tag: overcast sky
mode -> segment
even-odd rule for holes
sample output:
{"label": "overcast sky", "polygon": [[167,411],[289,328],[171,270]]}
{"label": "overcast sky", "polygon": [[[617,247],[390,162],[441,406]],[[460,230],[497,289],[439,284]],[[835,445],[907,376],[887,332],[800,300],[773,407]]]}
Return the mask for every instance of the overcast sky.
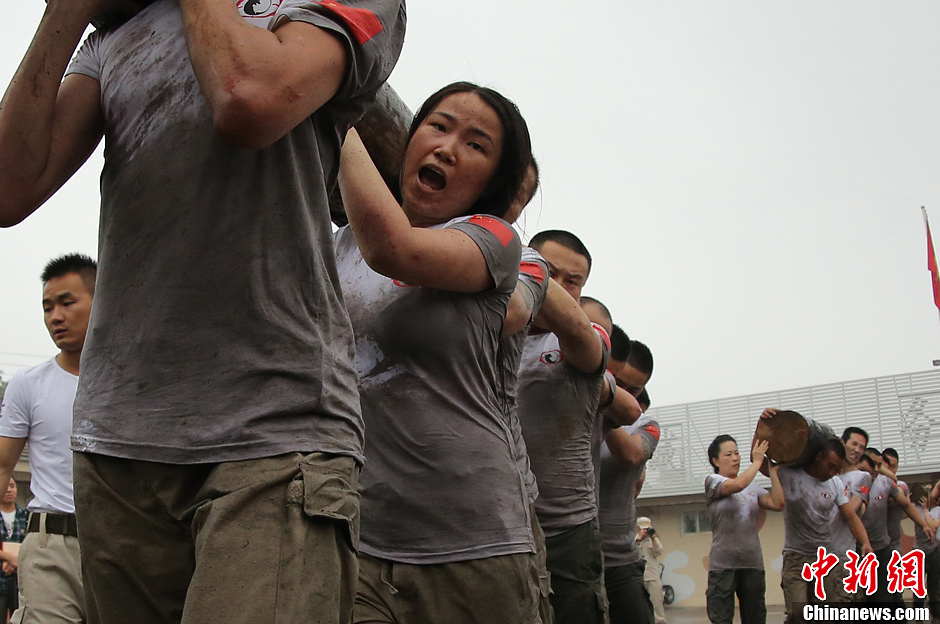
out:
{"label": "overcast sky", "polygon": [[[569,2],[516,0],[496,3],[411,0],[405,50],[390,82],[414,110],[430,92],[453,80],[473,80],[498,89],[518,103],[529,124],[544,186],[522,218],[526,238],[544,228],[565,228],[580,235],[594,256],[594,270],[584,292],[605,300],[628,333],[650,345],[657,360],[650,390],[655,404],[667,404],[925,369],[940,355],[940,319],[931,299],[920,205],[928,206],[940,236],[940,40],[936,35],[940,4],[928,0],[795,2]],[[101,149],[58,194],[23,224],[0,232],[3,295],[0,301],[0,369],[8,374],[55,353],[41,321],[39,272],[49,257],[72,250],[95,254]],[[29,0],[0,23],[0,83],[8,83],[45,6],[41,0]]]}

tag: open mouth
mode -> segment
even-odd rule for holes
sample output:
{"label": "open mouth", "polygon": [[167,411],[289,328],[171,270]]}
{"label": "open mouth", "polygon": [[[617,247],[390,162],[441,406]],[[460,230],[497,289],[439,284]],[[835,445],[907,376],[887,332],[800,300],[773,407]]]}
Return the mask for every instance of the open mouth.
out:
{"label": "open mouth", "polygon": [[446,177],[443,172],[432,166],[425,165],[420,168],[418,174],[418,178],[421,183],[435,191],[443,190],[446,186]]}

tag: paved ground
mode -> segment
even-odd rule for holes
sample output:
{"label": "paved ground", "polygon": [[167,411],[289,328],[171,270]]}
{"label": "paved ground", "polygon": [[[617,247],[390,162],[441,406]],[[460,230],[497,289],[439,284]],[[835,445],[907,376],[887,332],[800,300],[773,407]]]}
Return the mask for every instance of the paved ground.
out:
{"label": "paved ground", "polygon": [[[666,607],[666,617],[668,624],[707,624],[708,621],[704,607],[700,608],[696,608]],[[767,609],[768,613],[767,617],[766,624],[783,624],[783,606],[768,605]],[[736,615],[734,622],[737,624],[739,620]]]}

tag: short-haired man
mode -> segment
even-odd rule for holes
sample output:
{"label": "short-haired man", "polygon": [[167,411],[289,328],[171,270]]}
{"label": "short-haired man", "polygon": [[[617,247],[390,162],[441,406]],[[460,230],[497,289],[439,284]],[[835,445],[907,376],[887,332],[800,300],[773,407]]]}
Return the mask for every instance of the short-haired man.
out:
{"label": "short-haired man", "polygon": [[[842,434],[841,439],[845,449],[845,456],[839,476],[845,486],[850,508],[853,514],[860,519],[870,491],[872,476],[866,471],[858,468],[858,463],[864,455],[864,451],[868,443],[868,433],[857,427],[847,427]],[[856,539],[849,524],[841,514],[833,515],[829,550],[839,557],[840,565],[830,573],[844,578],[846,572],[842,565],[846,558],[847,551],[856,549]],[[834,583],[832,593],[828,598],[830,602],[848,603],[853,601],[853,596],[847,593],[842,583]]]}
{"label": "short-haired man", "polygon": [[582,623],[604,622],[606,609],[599,599],[603,592],[600,540],[598,532],[592,444],[599,408],[604,400],[615,401],[613,389],[603,381],[608,358],[610,325],[602,314],[593,325],[586,311],[577,304],[591,267],[590,254],[578,238],[569,232],[553,230],[537,234],[530,243],[547,262],[552,277],[539,315],[524,347],[519,373],[518,412],[533,471],[538,481],[539,496],[535,506],[546,540],[548,568],[551,573],[552,603],[556,623]]}
{"label": "short-haired man", "polygon": [[[846,450],[841,440],[834,436],[823,441],[809,464],[804,467],[780,467],[778,474],[782,488],[772,488],[771,493],[775,504],[784,506],[785,536],[781,574],[781,585],[784,594],[787,624],[802,622],[802,606],[812,601],[813,593],[809,585],[801,576],[803,565],[816,561],[818,546],[829,546],[833,516],[841,514],[859,544],[862,556],[872,550],[861,522],[850,506],[845,487],[838,475],[844,465]],[[836,583],[841,584],[842,575],[830,574],[825,577],[827,596],[836,591]],[[769,407],[763,411],[760,418],[773,418],[778,411]]]}
{"label": "short-haired man", "polygon": [[[88,611],[104,623],[253,621],[259,613],[342,620],[349,617],[357,574],[358,482],[364,442],[354,363],[354,339],[340,290],[331,238],[329,195],[337,180],[342,141],[391,72],[402,48],[406,20],[404,0],[317,1],[313,0],[51,0],[0,108],[0,225],[15,225],[34,211],[66,181],[105,138],[105,163],[101,178],[98,292],[75,401],[72,446]],[[73,55],[87,26],[117,8],[125,22],[95,29]]]}
{"label": "short-haired man", "polygon": [[[660,428],[658,422],[644,414],[633,425],[606,429],[600,457],[599,517],[604,563],[604,580],[610,606],[611,624],[653,624],[658,617],[645,584],[645,565],[636,546],[636,499],[644,481],[646,464],[653,454],[660,438]],[[641,397],[652,374],[652,354],[644,344],[638,341],[631,341],[629,348],[618,350],[626,359],[612,365],[618,389]]]}
{"label": "short-haired man", "polygon": [[900,598],[887,590],[887,569],[892,553],[891,538],[888,531],[888,506],[892,501],[907,515],[928,534],[932,534],[931,528],[902,489],[897,486],[895,474],[889,469],[884,460],[883,453],[869,446],[865,453],[875,465],[875,474],[869,494],[869,500],[862,519],[879,563],[877,570],[877,591],[866,598],[869,603],[886,604],[896,604]]}
{"label": "short-haired man", "polygon": [[[901,537],[902,533],[901,522],[906,514],[905,509],[893,498],[889,500],[887,515],[887,528],[889,539],[889,549],[901,552]],[[899,470],[899,455],[896,449],[889,447],[882,451],[883,464],[896,476]],[[898,479],[896,485],[906,497],[910,500],[910,488],[906,482]]]}
{"label": "short-haired man", "polygon": [[639,396],[651,377],[654,366],[653,356],[648,346],[641,342],[635,340],[631,342],[631,347],[626,362],[622,369],[617,375],[619,386],[634,396]]}
{"label": "short-haired man", "polygon": [[[544,259],[532,248],[524,247],[521,254],[517,283],[504,321],[500,349],[500,366],[504,396],[501,398],[513,442],[513,450],[519,471],[525,481],[532,527],[534,565],[537,569],[541,593],[539,604],[539,614],[543,624],[552,624],[554,619],[549,596],[551,591],[544,534],[535,511],[535,502],[538,498],[538,487],[528,454],[517,409],[517,394],[520,359],[531,324],[539,313],[545,300],[550,280],[548,266]],[[569,298],[569,304],[573,307],[575,302]]]}
{"label": "short-haired man", "polygon": [[79,368],[96,284],[96,262],[84,255],[71,254],[51,260],[42,272],[42,305],[45,326],[59,351],[56,356],[15,376],[6,390],[0,415],[0,482],[8,483],[26,442],[30,445],[31,489],[33,497],[28,506],[31,517],[18,561],[23,622],[70,623],[85,621],[85,601],[82,586],[80,554],[73,498],[72,459],[69,443],[72,426],[72,407],[78,383]]}

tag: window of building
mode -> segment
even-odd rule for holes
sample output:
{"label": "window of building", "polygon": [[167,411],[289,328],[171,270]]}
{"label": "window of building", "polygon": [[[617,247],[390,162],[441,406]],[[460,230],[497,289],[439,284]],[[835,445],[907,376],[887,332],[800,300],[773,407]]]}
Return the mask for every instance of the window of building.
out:
{"label": "window of building", "polygon": [[701,510],[699,511],[690,511],[682,512],[681,519],[681,530],[682,534],[709,532],[711,531],[711,527],[709,515],[707,511]]}

